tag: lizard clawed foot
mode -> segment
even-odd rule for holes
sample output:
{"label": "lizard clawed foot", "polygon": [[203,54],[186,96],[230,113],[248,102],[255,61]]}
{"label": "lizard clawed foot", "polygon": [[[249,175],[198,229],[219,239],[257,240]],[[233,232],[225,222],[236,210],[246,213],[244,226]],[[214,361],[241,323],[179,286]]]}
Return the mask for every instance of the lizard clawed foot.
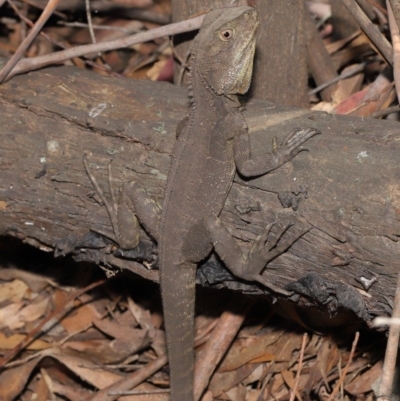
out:
{"label": "lizard clawed foot", "polygon": [[246,279],[256,281],[268,287],[274,291],[286,295],[290,295],[291,293],[277,287],[264,278],[261,274],[264,269],[269,262],[285,252],[287,250],[303,235],[311,229],[309,228],[299,232],[292,238],[284,241],[278,245],[282,237],[289,228],[293,226],[293,223],[290,223],[281,228],[280,230],[270,242],[269,239],[270,233],[274,223],[267,225],[265,232],[257,238],[250,251],[247,258],[247,265],[244,271],[245,271]]}
{"label": "lizard clawed foot", "polygon": [[267,225],[265,232],[257,238],[249,252],[247,260],[248,264],[247,270],[250,274],[259,275],[267,264],[269,262],[287,250],[298,238],[291,241],[287,241],[279,246],[276,246],[283,235],[294,223],[290,223],[286,225],[277,233],[272,241],[269,241],[269,237],[272,227],[276,224],[275,222]]}
{"label": "lizard clawed foot", "polygon": [[291,292],[286,291],[274,285],[261,275],[267,264],[292,246],[298,239],[312,228],[311,226],[304,230],[299,229],[288,239],[283,240],[282,236],[295,224],[291,223],[285,225],[270,239],[271,229],[276,223],[272,223],[266,226],[265,232],[257,238],[247,255],[242,253],[243,251],[226,229],[221,220],[217,217],[210,216],[206,218],[205,223],[212,243],[216,251],[229,270],[236,276],[244,280],[258,282],[267,287],[275,292],[288,296]]}
{"label": "lizard clawed foot", "polygon": [[280,146],[275,149],[275,152],[285,160],[283,161],[288,161],[297,155],[299,152],[308,150],[301,145],[309,139],[314,136],[321,133],[317,129],[313,128],[303,128],[301,129],[296,129],[290,132],[283,140]]}
{"label": "lizard clawed foot", "polygon": [[[96,192],[105,206],[110,219],[114,234],[97,231],[101,234],[113,240],[123,249],[133,249],[139,244],[139,226],[138,221],[129,204],[130,203],[124,191],[120,191],[118,203],[112,186],[111,160],[109,163],[108,168],[108,181],[110,196],[110,200],[107,198],[90,169],[87,158],[92,156],[92,152],[84,152],[83,159],[83,163],[87,174]],[[120,227],[123,226],[122,233]]]}

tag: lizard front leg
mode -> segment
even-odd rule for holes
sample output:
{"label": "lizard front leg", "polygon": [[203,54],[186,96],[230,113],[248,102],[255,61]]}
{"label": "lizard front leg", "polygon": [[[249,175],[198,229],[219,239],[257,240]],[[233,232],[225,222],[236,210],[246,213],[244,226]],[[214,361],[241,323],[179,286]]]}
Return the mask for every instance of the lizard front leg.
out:
{"label": "lizard front leg", "polygon": [[[278,293],[289,295],[290,293],[275,286],[261,275],[262,271],[271,260],[283,253],[309,229],[298,233],[290,240],[278,243],[283,235],[289,228],[291,224],[284,227],[278,232],[273,241],[269,241],[269,236],[273,224],[267,226],[265,233],[257,238],[252,248],[247,254],[243,252],[227,231],[218,217],[211,216],[206,219],[206,225],[212,242],[216,251],[234,275],[249,281],[257,281]],[[275,138],[272,151],[266,155],[252,157],[250,147],[250,140],[246,123],[243,116],[237,109],[231,115],[235,121],[234,126],[239,128],[233,135],[234,147],[234,157],[237,170],[244,176],[250,177],[265,174],[277,168],[294,157],[300,152],[305,150],[302,145],[313,136],[319,134],[319,131],[313,128],[304,128],[294,130],[287,135],[278,147]]]}
{"label": "lizard front leg", "polygon": [[115,195],[112,184],[111,161],[108,167],[108,182],[110,195],[110,199],[107,198],[90,169],[87,157],[92,154],[86,152],[83,157],[83,163],[87,174],[94,188],[104,204],[109,215],[114,234],[99,232],[112,239],[124,250],[135,248],[139,242],[139,221],[142,223],[148,233],[158,242],[158,237],[161,212],[161,208],[158,203],[151,199],[140,185],[134,182],[124,184],[120,190],[117,198]]}
{"label": "lizard front leg", "polygon": [[296,129],[290,132],[283,140],[280,145],[277,145],[275,137],[273,141],[272,151],[266,154],[255,157],[251,155],[250,142],[250,138],[246,122],[242,114],[238,110],[234,110],[230,116],[234,123],[233,126],[239,128],[233,133],[234,155],[235,165],[240,174],[246,177],[250,177],[262,175],[276,169],[294,157],[300,152],[306,150],[302,145],[311,138],[321,132],[313,128],[306,128]]}
{"label": "lizard front leg", "polygon": [[252,247],[248,253],[244,253],[240,247],[229,233],[219,218],[215,217],[208,217],[205,223],[212,243],[215,250],[227,267],[234,275],[247,281],[255,281],[260,283],[277,293],[289,296],[291,292],[286,291],[276,286],[261,275],[262,272],[268,263],[283,253],[288,249],[303,235],[311,228],[296,233],[290,240],[281,241],[281,236],[294,224],[289,224],[283,227],[275,236],[272,240],[269,240],[271,229],[275,223],[269,224],[263,234],[256,239]]}

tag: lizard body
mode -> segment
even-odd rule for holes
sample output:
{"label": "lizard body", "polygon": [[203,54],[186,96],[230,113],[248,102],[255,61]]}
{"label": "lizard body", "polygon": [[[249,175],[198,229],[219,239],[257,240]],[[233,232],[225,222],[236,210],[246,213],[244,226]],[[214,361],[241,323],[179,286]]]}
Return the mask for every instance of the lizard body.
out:
{"label": "lizard body", "polygon": [[[222,21],[217,20],[224,14],[222,9],[210,13],[194,43],[192,53],[192,67],[191,71],[193,96],[191,108],[186,125],[179,134],[172,155],[172,159],[163,206],[159,246],[161,288],[171,370],[171,400],[188,401],[193,398],[193,332],[196,264],[207,256],[213,247],[205,226],[205,218],[210,215],[218,216],[223,206],[234,177],[235,167],[233,156],[233,146],[229,131],[236,128],[234,122],[228,116],[232,107],[238,108],[237,100],[215,95],[215,89],[211,88],[213,81],[203,75],[212,75],[214,71],[224,67],[218,54],[204,58],[206,52],[214,52],[218,49],[212,41],[223,42],[219,36]],[[245,35],[243,48],[247,48],[247,58],[253,58],[254,42],[255,15],[252,9],[248,19],[254,19],[250,25],[242,21]],[[234,18],[244,14],[241,9],[229,9],[235,11]],[[228,51],[224,57],[230,58],[232,52]],[[202,62],[215,63],[213,67]]]}
{"label": "lizard body", "polygon": [[[246,280],[257,281],[275,291],[284,292],[269,282],[260,274],[268,262],[287,250],[304,232],[283,244],[278,244],[279,239],[289,226],[284,227],[269,243],[269,232],[272,225],[267,226],[265,233],[257,239],[248,253],[244,253],[226,230],[218,217],[223,207],[237,170],[244,176],[260,175],[277,168],[303,150],[301,145],[318,132],[313,129],[296,130],[287,136],[281,145],[268,154],[255,158],[251,157],[248,129],[240,110],[240,104],[235,94],[245,94],[250,84],[255,46],[255,36],[258,24],[256,10],[249,7],[235,7],[211,11],[206,17],[202,27],[194,42],[192,54],[192,75],[193,97],[189,115],[184,124],[180,124],[173,152],[162,209],[146,197],[145,192],[134,183],[126,185],[120,197],[131,203],[131,208],[147,231],[158,241],[160,277],[171,380],[171,401],[193,401],[193,377],[194,355],[193,347],[194,325],[195,277],[197,263],[204,259],[214,249],[234,275]],[[118,208],[109,204],[90,171],[84,158],[85,168],[94,186],[106,205],[115,232],[116,240],[122,248],[132,248],[137,245],[138,234],[133,235],[132,231],[137,231],[137,223],[128,215],[129,207],[120,208],[122,217],[118,215]],[[127,221],[131,239],[126,237],[118,222]]]}

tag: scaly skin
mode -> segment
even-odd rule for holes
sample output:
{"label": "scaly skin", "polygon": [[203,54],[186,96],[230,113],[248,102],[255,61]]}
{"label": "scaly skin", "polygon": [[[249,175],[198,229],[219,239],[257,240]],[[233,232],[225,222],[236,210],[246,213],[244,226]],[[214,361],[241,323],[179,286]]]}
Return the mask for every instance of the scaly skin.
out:
{"label": "scaly skin", "polygon": [[240,111],[240,104],[235,94],[244,94],[250,86],[255,46],[255,37],[258,24],[256,10],[247,6],[210,11],[195,41],[192,53],[192,104],[185,128],[181,127],[174,147],[163,207],[159,235],[161,286],[170,370],[171,401],[193,401],[193,380],[194,354],[193,347],[194,325],[195,276],[197,263],[204,259],[214,248],[231,271],[239,277],[252,281],[258,281],[275,291],[285,293],[266,280],[260,274],[268,262],[288,249],[305,231],[297,235],[290,241],[278,246],[279,237],[289,228],[285,227],[276,237],[271,247],[268,241],[270,225],[265,232],[255,243],[246,256],[226,231],[218,217],[223,207],[237,170],[244,176],[260,175],[277,168],[304,149],[300,146],[318,132],[313,129],[297,130],[287,136],[281,145],[271,153],[257,158],[251,157],[247,126]]}
{"label": "scaly skin", "polygon": [[236,170],[243,176],[253,176],[260,175],[277,168],[303,150],[302,144],[318,133],[315,129],[302,129],[293,131],[271,153],[252,158],[247,125],[240,111],[240,104],[235,94],[244,94],[250,86],[255,46],[255,36],[258,24],[256,11],[249,7],[234,7],[211,11],[206,17],[199,33],[194,42],[192,54],[192,80],[193,98],[188,118],[178,126],[177,139],[173,150],[162,212],[156,203],[147,198],[144,190],[134,183],[125,184],[117,206],[114,194],[110,187],[112,204],[106,199],[84,159],[85,168],[93,185],[106,205],[113,226],[115,239],[124,250],[137,246],[139,237],[137,217],[147,230],[158,241],[161,285],[168,353],[170,367],[171,401],[194,401],[193,382],[194,354],[193,347],[194,325],[195,277],[197,264],[214,249],[234,275],[248,281],[257,281],[276,292],[288,294],[268,281],[261,274],[268,262],[287,250],[305,231],[296,234],[288,241],[280,241],[280,237],[289,229],[291,225],[282,228],[270,242],[269,237],[272,224],[266,225],[266,232],[257,239],[248,253],[244,254],[218,218],[232,184]]}
{"label": "scaly skin", "polygon": [[[204,224],[204,219],[210,215],[218,216],[223,206],[234,177],[235,170],[232,143],[228,145],[226,128],[234,129],[235,122],[227,119],[231,108],[239,107],[236,99],[231,100],[226,95],[247,92],[250,83],[255,43],[255,34],[258,23],[255,10],[248,7],[238,7],[220,10],[214,10],[208,14],[200,31],[194,42],[192,54],[192,74],[193,100],[187,125],[180,134],[174,147],[161,219],[159,249],[162,295],[171,379],[171,401],[193,401],[193,375],[194,355],[193,346],[194,324],[195,276],[197,262],[205,258],[211,250],[212,246]],[[229,35],[235,36],[229,41]]]}

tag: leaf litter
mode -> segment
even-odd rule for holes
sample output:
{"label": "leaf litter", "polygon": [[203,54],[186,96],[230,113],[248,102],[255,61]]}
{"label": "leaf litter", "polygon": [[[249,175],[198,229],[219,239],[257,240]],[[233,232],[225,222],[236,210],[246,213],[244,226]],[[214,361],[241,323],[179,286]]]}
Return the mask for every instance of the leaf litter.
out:
{"label": "leaf litter", "polygon": [[[82,294],[71,303],[65,303],[69,295],[93,277],[81,268],[66,282],[58,276],[41,269],[31,270],[28,262],[21,268],[6,264],[0,264],[0,357],[4,358],[32,333],[35,327],[58,307],[62,309],[61,313],[51,318],[31,340],[0,370],[0,400],[74,400],[115,399],[119,397],[106,395],[110,386],[114,394],[126,389],[127,380],[139,372],[135,393],[121,398],[131,400],[167,400],[169,380],[165,356],[165,341],[158,288],[144,281],[132,279],[127,287],[126,279],[117,278],[87,293]],[[227,349],[220,363],[210,366],[211,378],[196,376],[196,380],[208,382],[202,400],[289,400],[293,390],[298,399],[328,400],[339,380],[343,381],[340,390],[341,399],[362,400],[373,399],[382,370],[382,362],[385,339],[364,329],[352,360],[350,351],[353,332],[340,328],[338,333],[318,334],[289,322],[274,313],[267,304],[258,299],[248,312],[241,327],[234,336],[226,339]],[[330,7],[327,1],[308,1],[307,6],[317,22],[328,54],[338,73],[345,75],[361,65],[361,69],[334,84],[330,95],[310,94],[311,108],[333,113],[398,119],[398,108],[391,106],[396,98],[392,74],[365,32],[357,30],[343,39],[334,39],[332,22],[329,18]],[[137,79],[172,80],[172,53],[168,39],[158,39],[138,45],[128,50],[103,53],[102,60],[91,63],[93,56],[84,60],[75,58],[71,61],[80,68],[92,68],[101,74],[115,73]],[[138,31],[161,25],[169,21],[169,2],[131,1],[130,6],[145,7],[150,11],[150,20],[101,17],[94,18],[95,25],[108,27],[96,33],[98,41],[113,39]],[[217,327],[222,312],[215,301],[213,313],[199,312],[196,319],[198,345],[195,352],[204,365],[211,360],[209,354],[202,352],[215,334],[224,335]],[[90,43],[87,27],[70,24],[66,14],[73,6],[68,2],[64,2],[59,25],[46,28],[58,39],[71,45]],[[25,34],[26,26],[8,11],[0,22],[7,28],[0,41],[0,53],[8,55],[16,50]],[[27,52],[27,57],[54,51],[58,47],[39,36]],[[386,11],[373,2],[377,25],[388,34]],[[303,331],[309,332],[303,359],[303,368],[298,368]],[[234,300],[224,298],[224,306],[227,311]],[[315,86],[310,76],[310,91]],[[297,389],[295,376],[300,372]],[[52,261],[54,271],[60,266]],[[216,299],[222,295],[213,293]],[[347,373],[342,375],[347,364]],[[164,17],[164,22],[156,22]]]}
{"label": "leaf litter", "polygon": [[[156,285],[145,280],[123,276],[114,278],[68,302],[70,295],[80,289],[69,282],[85,284],[95,280],[100,273],[95,268],[91,274],[80,265],[72,261],[64,261],[62,270],[56,260],[48,259],[52,277],[30,268],[28,260],[20,269],[5,263],[0,263],[0,288],[5,289],[1,293],[0,316],[10,316],[4,319],[0,331],[0,355],[3,359],[47,316],[58,307],[62,311],[51,318],[36,336],[0,370],[0,399],[6,401],[17,400],[108,400],[112,399],[145,400],[168,400],[169,377],[159,289]],[[371,343],[371,338],[383,347],[384,339],[364,329],[353,358],[349,360],[353,331],[321,335],[290,322],[274,313],[269,304],[259,299],[243,298],[244,312],[231,334],[226,328],[218,329],[222,319],[236,318],[234,309],[240,299],[220,291],[211,292],[216,301],[210,302],[210,294],[199,288],[196,323],[197,382],[206,380],[202,400],[287,400],[293,390],[299,400],[324,400],[342,377],[342,394],[348,399],[371,399],[382,369],[382,355]],[[209,342],[227,348],[220,362],[215,362],[212,353],[205,351]],[[304,331],[308,333],[302,360],[303,366],[298,373],[300,351]],[[64,284],[65,267],[72,273]],[[343,379],[342,374],[347,364],[349,369]],[[208,365],[209,374],[199,366]],[[203,380],[202,375],[210,375]]]}

